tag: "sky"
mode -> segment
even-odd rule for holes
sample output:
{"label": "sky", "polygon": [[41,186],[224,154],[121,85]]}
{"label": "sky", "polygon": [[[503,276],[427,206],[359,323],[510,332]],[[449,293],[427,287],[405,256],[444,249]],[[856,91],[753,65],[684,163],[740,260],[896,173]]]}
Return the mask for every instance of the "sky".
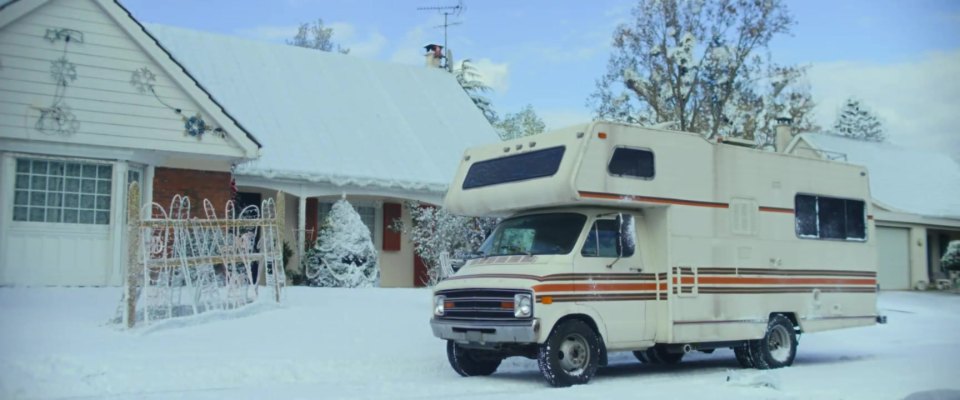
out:
{"label": "sky", "polygon": [[[832,126],[840,106],[848,96],[859,99],[885,123],[890,142],[898,145],[943,151],[960,160],[960,0],[809,0],[786,2],[796,21],[790,34],[775,38],[770,48],[774,62],[808,66],[807,80],[817,106],[813,118],[823,128]],[[470,59],[493,90],[489,95],[498,114],[514,113],[530,104],[551,129],[588,121],[594,116],[586,100],[595,90],[596,80],[605,72],[615,26],[629,21],[636,0],[463,0],[460,14],[450,15],[447,42],[455,60]],[[334,30],[333,40],[350,49],[350,55],[395,63],[423,65],[423,45],[444,42],[443,15],[438,11],[418,8],[456,6],[459,0],[201,0],[120,0],[141,22],[156,23],[279,43],[294,36],[299,24],[320,18]]]}

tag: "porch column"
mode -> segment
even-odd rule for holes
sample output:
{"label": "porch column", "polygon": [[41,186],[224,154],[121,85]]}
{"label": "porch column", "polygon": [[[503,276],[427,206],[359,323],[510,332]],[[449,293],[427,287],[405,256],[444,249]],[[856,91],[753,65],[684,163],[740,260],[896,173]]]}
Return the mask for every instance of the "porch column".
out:
{"label": "porch column", "polygon": [[[297,242],[298,254],[303,255],[306,249],[305,250],[306,211],[307,197],[301,192],[298,202],[297,227]],[[302,260],[298,261],[302,264]]]}

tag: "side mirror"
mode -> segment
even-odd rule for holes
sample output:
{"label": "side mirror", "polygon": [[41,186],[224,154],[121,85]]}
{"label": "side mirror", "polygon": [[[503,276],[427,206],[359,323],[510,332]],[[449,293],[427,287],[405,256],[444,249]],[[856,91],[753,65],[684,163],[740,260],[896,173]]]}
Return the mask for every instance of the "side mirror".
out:
{"label": "side mirror", "polygon": [[619,213],[617,219],[619,230],[617,246],[617,250],[619,257],[628,257],[634,255],[636,243],[635,236],[634,220],[632,215],[628,214]]}

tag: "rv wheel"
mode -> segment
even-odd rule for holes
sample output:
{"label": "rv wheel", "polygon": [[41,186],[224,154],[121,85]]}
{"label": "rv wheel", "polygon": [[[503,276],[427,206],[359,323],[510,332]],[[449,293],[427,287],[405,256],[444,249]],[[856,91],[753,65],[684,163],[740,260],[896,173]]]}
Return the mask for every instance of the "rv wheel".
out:
{"label": "rv wheel", "polygon": [[492,351],[488,351],[472,349],[467,349],[462,347],[452,340],[447,340],[447,352],[448,360],[452,368],[459,374],[464,377],[475,376],[483,376],[490,375],[496,371],[502,360],[502,356]]}
{"label": "rv wheel", "polygon": [[770,319],[766,333],[763,338],[750,342],[749,354],[754,367],[758,369],[772,369],[790,366],[794,360],[797,348],[796,334],[792,322],[786,317],[780,314],[776,314]]}
{"label": "rv wheel", "polygon": [[753,368],[754,366],[750,353],[749,348],[749,344],[738,347],[734,347],[733,349],[736,359],[742,368]]}
{"label": "rv wheel", "polygon": [[556,387],[564,387],[577,384],[585,384],[591,379],[598,367],[600,355],[600,349],[599,336],[583,321],[572,319],[563,322],[556,326],[546,342],[540,345],[538,356],[538,363],[540,371],[549,384]]}

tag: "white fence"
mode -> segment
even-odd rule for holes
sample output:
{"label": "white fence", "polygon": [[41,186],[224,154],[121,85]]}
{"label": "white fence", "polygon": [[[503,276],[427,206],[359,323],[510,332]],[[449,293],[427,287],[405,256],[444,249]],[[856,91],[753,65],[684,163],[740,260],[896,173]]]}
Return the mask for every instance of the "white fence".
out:
{"label": "white fence", "polygon": [[123,322],[128,327],[155,320],[194,315],[207,311],[239,308],[256,300],[261,289],[270,289],[275,301],[279,302],[285,279],[282,255],[283,193],[278,193],[277,198],[264,200],[260,207],[248,206],[238,212],[231,201],[226,204],[222,219],[218,217],[212,204],[207,200],[203,201],[204,219],[192,218],[189,198],[176,195],[167,210],[155,202],[140,207],[140,189],[133,182],[128,190],[129,255],[124,299]]}

